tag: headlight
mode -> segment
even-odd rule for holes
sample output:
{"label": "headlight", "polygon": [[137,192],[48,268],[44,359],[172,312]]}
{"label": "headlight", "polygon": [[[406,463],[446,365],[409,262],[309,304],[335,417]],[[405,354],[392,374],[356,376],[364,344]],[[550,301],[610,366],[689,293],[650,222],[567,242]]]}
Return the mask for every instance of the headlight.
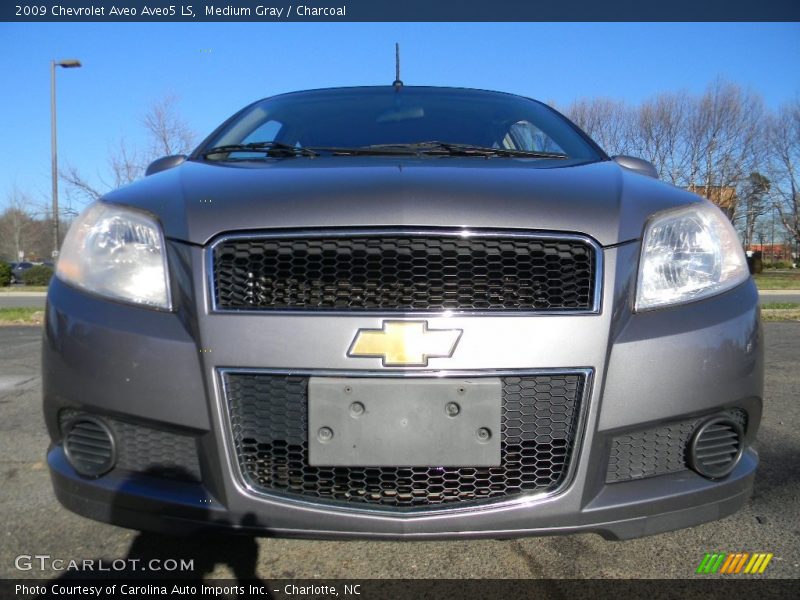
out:
{"label": "headlight", "polygon": [[716,294],[740,284],[750,276],[745,256],[731,223],[719,209],[709,202],[701,202],[687,207],[658,214],[650,220],[645,230],[640,261],[635,310],[644,310],[687,302]]}
{"label": "headlight", "polygon": [[169,310],[171,305],[164,241],[159,224],[147,213],[99,202],[86,209],[71,227],[64,241],[55,274],[62,280],[100,295],[121,301]]}

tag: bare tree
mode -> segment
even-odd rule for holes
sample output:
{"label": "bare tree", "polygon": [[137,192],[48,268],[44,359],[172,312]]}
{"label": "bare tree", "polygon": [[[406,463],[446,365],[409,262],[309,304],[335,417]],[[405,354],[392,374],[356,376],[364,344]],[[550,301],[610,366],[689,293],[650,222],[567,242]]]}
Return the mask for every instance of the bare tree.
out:
{"label": "bare tree", "polygon": [[765,148],[764,131],[765,114],[760,96],[733,83],[717,78],[701,96],[692,96],[684,92],[660,94],[634,107],[606,99],[575,101],[566,112],[570,117],[611,154],[628,153],[642,157],[653,163],[662,179],[675,185],[688,188],[721,204],[733,222],[744,217],[744,227],[751,239],[755,221],[762,210],[754,204],[759,197],[747,189],[741,190],[750,202],[747,209],[737,214],[737,189],[747,186],[749,173],[758,172],[763,165]]}
{"label": "bare tree", "polygon": [[567,107],[565,114],[591,137],[610,155],[629,153],[631,146],[631,130],[630,126],[631,112],[624,102],[601,98],[596,99],[584,99],[576,101]]}
{"label": "bare tree", "polygon": [[26,250],[27,235],[31,232],[33,218],[31,214],[32,202],[30,197],[14,185],[8,193],[6,199],[6,208],[0,217],[0,238],[1,242],[0,251],[3,256],[18,260],[20,253]]}
{"label": "bare tree", "polygon": [[129,144],[122,138],[114,149],[109,151],[107,174],[98,176],[99,185],[94,184],[74,166],[69,166],[59,173],[61,179],[65,181],[69,191],[84,200],[95,201],[111,190],[134,181],[142,177],[148,164],[159,157],[171,154],[185,154],[191,151],[196,135],[178,112],[178,102],[176,96],[167,96],[150,107],[141,120],[147,134],[148,148],[143,151]]}
{"label": "bare tree", "polygon": [[98,199],[104,194],[101,190],[90,183],[88,179],[84,177],[76,167],[70,165],[63,169],[59,169],[59,178],[67,184],[67,193],[71,196],[77,196],[88,201],[93,201]]}
{"label": "bare tree", "polygon": [[52,225],[52,217],[47,202],[38,202],[28,193],[13,185],[6,195],[5,203],[6,208],[0,215],[0,256],[12,261],[18,260],[21,253],[26,257],[38,259],[48,257],[50,252]]}
{"label": "bare tree", "polygon": [[59,173],[61,179],[69,185],[68,192],[75,194],[79,197],[89,201],[98,200],[106,191],[120,187],[142,177],[149,161],[140,157],[141,153],[136,149],[128,145],[122,138],[118,143],[116,149],[109,150],[108,165],[108,175],[98,175],[100,186],[95,185],[82,175],[78,169],[70,165]]}
{"label": "bare tree", "polygon": [[759,218],[766,212],[767,208],[765,198],[770,188],[770,180],[759,172],[753,171],[745,181],[742,187],[740,213],[743,217],[744,222],[743,227],[743,243],[746,248],[753,244],[756,225]]}
{"label": "bare tree", "polygon": [[193,148],[196,136],[187,123],[180,115],[178,111],[178,98],[171,95],[152,105],[143,118],[143,123],[151,138],[151,144],[148,162],[162,156],[178,154],[188,154]]}
{"label": "bare tree", "polygon": [[706,191],[704,195],[719,194],[720,189],[738,186],[746,180],[748,174],[757,170],[763,161],[763,132],[764,110],[760,96],[722,79],[716,79],[701,96],[691,96],[684,92],[660,94],[634,107],[610,99],[584,99],[573,102],[564,112],[610,154],[630,153],[652,161],[661,178],[675,185]]}
{"label": "bare tree", "polygon": [[686,138],[687,119],[692,107],[692,100],[683,92],[661,94],[643,103],[636,111],[632,119],[631,146],[631,153],[648,160],[656,167],[660,178],[675,185],[684,186],[689,184],[687,171],[688,157]]}
{"label": "bare tree", "polygon": [[774,204],[784,228],[796,244],[800,244],[800,98],[782,106],[770,121],[768,129],[769,135],[768,145],[772,160],[770,166]]}
{"label": "bare tree", "polygon": [[[694,102],[687,122],[687,132],[688,170],[686,179],[690,185],[702,186],[709,191],[735,187],[743,182],[749,173],[758,170],[763,158],[763,129],[764,115],[763,102],[759,96],[735,84],[719,79],[712,83],[702,97]],[[733,207],[732,220],[738,218]]]}

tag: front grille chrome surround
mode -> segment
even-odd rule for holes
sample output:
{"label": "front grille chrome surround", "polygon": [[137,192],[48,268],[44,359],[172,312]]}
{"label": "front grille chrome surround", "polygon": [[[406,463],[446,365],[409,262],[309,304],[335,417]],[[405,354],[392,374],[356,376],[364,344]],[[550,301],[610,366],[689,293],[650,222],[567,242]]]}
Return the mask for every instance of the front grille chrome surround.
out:
{"label": "front grille chrome surround", "polygon": [[[546,314],[592,315],[600,312],[603,276],[603,248],[591,238],[581,234],[510,230],[457,229],[432,228],[428,229],[352,229],[255,232],[223,234],[206,248],[205,265],[211,310],[219,313],[388,315],[478,314],[507,315]],[[225,286],[219,283],[224,274]]]}
{"label": "front grille chrome surround", "polygon": [[[572,482],[580,453],[592,384],[593,369],[550,369],[499,371],[431,371],[405,372],[339,371],[223,368],[217,370],[217,383],[221,401],[220,411],[227,454],[237,484],[249,495],[286,503],[325,507],[332,510],[403,515],[427,514],[484,508],[493,509],[513,504],[541,501],[563,493]],[[241,414],[235,414],[231,400],[231,376],[281,377],[292,386],[303,386],[301,380],[319,376],[345,377],[453,377],[500,377],[504,379],[504,413],[503,421],[504,461],[502,467],[485,469],[473,468],[468,471],[486,471],[489,476],[519,478],[518,470],[525,464],[531,465],[532,457],[524,453],[513,459],[520,463],[511,465],[511,473],[499,473],[506,468],[505,442],[510,429],[516,429],[515,434],[538,435],[543,431],[524,421],[530,410],[517,406],[519,385],[524,380],[530,381],[536,378],[551,378],[569,380],[575,390],[573,412],[569,426],[570,438],[566,444],[562,472],[547,486],[524,486],[512,489],[510,493],[497,492],[481,497],[469,494],[464,498],[451,498],[447,501],[395,502],[391,497],[386,502],[386,496],[376,497],[371,501],[365,498],[321,497],[315,494],[305,494],[300,490],[273,489],[254,480],[242,456],[242,439],[237,439],[234,429],[241,424]],[[390,471],[389,477],[403,477],[402,468],[327,468],[334,477],[349,477],[351,469],[358,471],[357,478],[371,475],[360,471]],[[317,484],[315,473],[309,480],[303,478],[303,474],[281,466],[282,472],[313,487]],[[306,408],[305,404],[291,412],[305,422]],[[283,444],[279,450],[302,453],[304,449]],[[409,476],[423,476],[427,468],[413,468]],[[458,478],[459,468],[447,470],[447,478]],[[549,382],[542,381],[546,390]],[[309,467],[300,464],[301,470]]]}

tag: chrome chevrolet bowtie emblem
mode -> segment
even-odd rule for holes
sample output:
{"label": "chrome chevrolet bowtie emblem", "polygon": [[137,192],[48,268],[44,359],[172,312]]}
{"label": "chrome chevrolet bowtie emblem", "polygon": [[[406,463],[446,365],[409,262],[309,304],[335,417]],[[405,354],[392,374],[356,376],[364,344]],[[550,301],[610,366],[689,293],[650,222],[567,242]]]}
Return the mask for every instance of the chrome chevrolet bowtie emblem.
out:
{"label": "chrome chevrolet bowtie emblem", "polygon": [[445,330],[429,329],[426,321],[384,321],[381,329],[359,329],[348,351],[350,357],[364,357],[381,358],[384,366],[427,366],[429,358],[445,357],[449,358],[453,353],[462,333],[461,329],[449,329]]}

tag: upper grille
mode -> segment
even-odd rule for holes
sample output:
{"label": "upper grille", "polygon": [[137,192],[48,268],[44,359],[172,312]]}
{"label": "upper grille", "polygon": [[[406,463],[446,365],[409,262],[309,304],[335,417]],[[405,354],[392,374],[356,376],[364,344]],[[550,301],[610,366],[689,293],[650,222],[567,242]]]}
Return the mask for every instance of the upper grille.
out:
{"label": "upper grille", "polygon": [[356,233],[350,234],[232,237],[218,242],[212,251],[215,307],[224,310],[412,311],[443,310],[520,311],[585,311],[594,309],[596,263],[595,248],[583,238],[552,238],[503,234],[444,235],[440,232],[406,234],[396,233]]}
{"label": "upper grille", "polygon": [[377,505],[400,510],[502,498],[528,492],[546,492],[555,490],[565,481],[578,429],[580,406],[585,380],[582,374],[502,377],[501,463],[500,467],[312,467],[308,465],[307,377],[228,372],[223,375],[234,448],[243,478],[253,489],[330,502]]}

